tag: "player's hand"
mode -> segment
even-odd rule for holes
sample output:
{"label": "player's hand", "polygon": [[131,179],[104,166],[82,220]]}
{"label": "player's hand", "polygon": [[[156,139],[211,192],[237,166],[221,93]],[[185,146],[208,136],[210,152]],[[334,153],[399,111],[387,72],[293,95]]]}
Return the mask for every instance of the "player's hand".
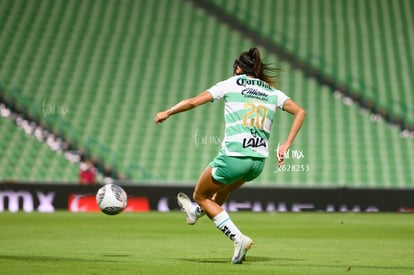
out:
{"label": "player's hand", "polygon": [[280,145],[279,144],[276,151],[276,155],[278,162],[277,164],[279,168],[281,166],[284,164],[285,155],[288,150],[289,150],[290,144],[288,143],[284,143]]}
{"label": "player's hand", "polygon": [[161,123],[167,119],[168,119],[169,115],[170,114],[166,111],[161,112],[157,113],[157,114],[154,119],[154,121],[156,124],[160,124]]}

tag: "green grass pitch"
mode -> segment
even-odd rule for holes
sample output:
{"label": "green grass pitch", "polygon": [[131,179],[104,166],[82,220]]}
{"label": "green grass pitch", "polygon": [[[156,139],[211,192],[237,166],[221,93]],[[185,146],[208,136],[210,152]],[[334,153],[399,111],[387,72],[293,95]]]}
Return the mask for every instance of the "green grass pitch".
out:
{"label": "green grass pitch", "polygon": [[230,265],[233,248],[232,244],[205,216],[197,225],[189,226],[185,224],[183,213],[175,212],[123,213],[117,216],[108,216],[101,213],[79,213],[57,212],[52,214],[28,213],[0,213],[0,274],[254,274],[342,274],[346,273],[363,274],[414,274],[414,214],[292,213],[229,213],[242,231],[253,239],[255,244],[247,255],[247,260],[241,265]]}

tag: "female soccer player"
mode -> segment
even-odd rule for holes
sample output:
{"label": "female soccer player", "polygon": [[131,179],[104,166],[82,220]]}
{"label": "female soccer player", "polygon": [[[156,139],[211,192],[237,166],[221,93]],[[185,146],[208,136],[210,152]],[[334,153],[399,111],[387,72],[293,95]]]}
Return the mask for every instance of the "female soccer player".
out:
{"label": "female soccer player", "polygon": [[233,64],[234,75],[228,79],[218,83],[209,89],[192,98],[183,100],[169,109],[158,113],[154,119],[155,123],[160,124],[174,114],[190,110],[205,103],[224,98],[225,102],[225,136],[220,150],[217,156],[208,166],[201,175],[195,188],[193,197],[198,205],[193,205],[188,196],[183,193],[177,195],[178,204],[185,211],[187,224],[194,225],[198,218],[206,214],[223,233],[234,242],[234,254],[232,258],[232,264],[240,264],[245,258],[246,251],[253,245],[253,241],[241,232],[232,221],[227,213],[221,206],[227,199],[231,192],[242,186],[245,182],[253,180],[262,172],[268,154],[270,132],[277,107],[295,116],[285,143],[280,146],[276,156],[280,167],[284,162],[284,155],[292,144],[304,121],[305,112],[301,107],[279,90],[274,89],[273,70],[261,60],[260,53],[257,48],[252,48],[240,54]]}

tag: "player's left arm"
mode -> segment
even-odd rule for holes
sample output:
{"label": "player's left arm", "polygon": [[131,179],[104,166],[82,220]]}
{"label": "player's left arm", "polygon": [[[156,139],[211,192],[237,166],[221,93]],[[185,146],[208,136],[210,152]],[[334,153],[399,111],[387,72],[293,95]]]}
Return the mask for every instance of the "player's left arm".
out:
{"label": "player's left arm", "polygon": [[187,111],[204,104],[208,102],[212,102],[213,98],[209,91],[205,91],[192,98],[185,99],[181,101],[172,107],[167,110],[160,112],[155,116],[154,121],[156,124],[160,124],[171,116],[178,113]]}
{"label": "player's left arm", "polygon": [[294,116],[294,120],[293,121],[287,138],[285,142],[281,145],[279,147],[278,154],[277,152],[278,164],[279,166],[283,164],[284,160],[284,156],[285,152],[289,149],[298,133],[302,126],[304,122],[306,114],[305,110],[298,104],[292,100],[291,99],[287,99],[284,104],[283,106],[283,110],[286,111]]}

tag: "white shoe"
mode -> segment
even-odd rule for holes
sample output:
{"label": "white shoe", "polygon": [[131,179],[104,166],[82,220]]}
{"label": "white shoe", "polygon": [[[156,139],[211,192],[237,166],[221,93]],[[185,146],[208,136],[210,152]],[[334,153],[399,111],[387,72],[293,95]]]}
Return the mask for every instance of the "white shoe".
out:
{"label": "white shoe", "polygon": [[187,224],[192,225],[194,225],[197,221],[198,218],[195,213],[194,208],[195,207],[192,203],[189,197],[185,194],[181,192],[177,194],[177,198],[178,204],[184,211],[186,215],[186,220]]}
{"label": "white shoe", "polygon": [[252,247],[254,243],[253,242],[249,237],[242,235],[243,236],[239,240],[234,243],[235,248],[234,253],[232,260],[232,264],[242,264],[243,260],[245,260],[245,256],[248,250]]}

